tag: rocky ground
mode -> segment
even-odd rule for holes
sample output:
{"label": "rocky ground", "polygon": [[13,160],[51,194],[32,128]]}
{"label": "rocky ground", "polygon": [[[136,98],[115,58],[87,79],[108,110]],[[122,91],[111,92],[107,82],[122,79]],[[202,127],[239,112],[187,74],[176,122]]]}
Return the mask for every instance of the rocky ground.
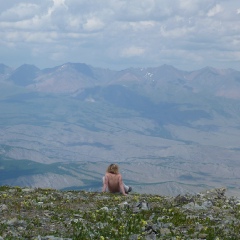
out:
{"label": "rocky ground", "polygon": [[48,240],[98,239],[102,240],[109,239],[128,239],[132,240],[147,239],[170,239],[174,240],[187,239],[205,239],[209,240],[236,239],[240,239],[240,201],[235,197],[225,197],[225,188],[214,189],[193,195],[187,194],[174,197],[130,193],[127,197],[116,194],[101,193],[80,191],[59,191],[54,189],[26,188],[0,186],[0,239],[25,239]]}

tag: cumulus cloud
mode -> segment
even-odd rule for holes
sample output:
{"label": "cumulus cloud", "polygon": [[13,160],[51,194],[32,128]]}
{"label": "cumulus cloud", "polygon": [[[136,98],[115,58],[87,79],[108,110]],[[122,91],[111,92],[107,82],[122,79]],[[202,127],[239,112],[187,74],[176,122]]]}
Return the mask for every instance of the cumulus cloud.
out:
{"label": "cumulus cloud", "polygon": [[207,16],[212,17],[216,15],[217,14],[221,13],[223,11],[223,7],[222,9],[221,5],[218,4],[216,5],[211,9],[209,10]]}
{"label": "cumulus cloud", "polygon": [[239,54],[240,44],[240,28],[239,24],[240,4],[234,0],[221,0],[217,1],[213,0],[174,0],[170,1],[160,0],[123,0],[119,1],[105,0],[19,0],[13,0],[0,3],[0,48],[2,61],[12,66],[11,59],[4,52],[8,53],[12,56],[19,55],[12,59],[13,64],[21,64],[21,51],[16,49],[25,49],[29,54],[24,56],[25,62],[29,59],[30,63],[45,67],[49,65],[60,64],[66,61],[85,62],[93,65],[112,68],[121,68],[133,66],[137,63],[143,66],[167,64],[171,64],[183,69],[201,68],[205,65],[213,66],[238,68]]}
{"label": "cumulus cloud", "polygon": [[36,4],[28,3],[20,3],[15,6],[6,10],[6,11],[1,13],[0,18],[1,20],[8,21],[17,21],[28,18],[34,17],[34,15],[38,12],[39,8],[40,7]]}
{"label": "cumulus cloud", "polygon": [[83,29],[89,31],[93,31],[102,29],[104,27],[104,23],[99,19],[95,17],[91,17],[87,19],[85,23],[83,23]]}
{"label": "cumulus cloud", "polygon": [[49,8],[48,7],[47,16],[52,16],[53,13],[63,9],[64,10],[68,10],[68,8],[66,4],[65,5],[65,0],[51,0],[53,1],[53,5]]}
{"label": "cumulus cloud", "polygon": [[133,46],[126,48],[122,50],[121,56],[124,57],[132,57],[139,56],[144,55],[142,54],[146,51],[143,48],[134,46]]}

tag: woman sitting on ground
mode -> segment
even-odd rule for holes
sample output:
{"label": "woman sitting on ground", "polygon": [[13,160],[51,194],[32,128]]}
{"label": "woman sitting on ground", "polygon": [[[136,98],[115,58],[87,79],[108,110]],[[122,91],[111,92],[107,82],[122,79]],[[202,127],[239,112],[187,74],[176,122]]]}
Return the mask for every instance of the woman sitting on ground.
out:
{"label": "woman sitting on ground", "polygon": [[133,189],[130,187],[125,185],[122,180],[122,176],[119,172],[119,168],[117,164],[110,164],[107,169],[106,172],[105,176],[103,178],[103,187],[102,191],[105,192],[106,192],[107,188],[111,193],[122,193],[123,195],[127,195]]}

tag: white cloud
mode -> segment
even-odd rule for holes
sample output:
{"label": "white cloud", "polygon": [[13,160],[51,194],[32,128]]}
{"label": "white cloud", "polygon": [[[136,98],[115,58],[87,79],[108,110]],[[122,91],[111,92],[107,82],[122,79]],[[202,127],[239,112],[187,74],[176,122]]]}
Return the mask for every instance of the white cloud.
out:
{"label": "white cloud", "polygon": [[[239,51],[240,27],[239,22],[240,6],[237,0],[173,0],[169,1],[163,0],[121,0],[117,1],[105,0],[12,0],[1,3],[0,8],[0,33],[1,45],[7,47],[5,51],[1,51],[1,61],[9,61],[7,55],[2,54],[8,50],[11,55],[17,54],[12,50],[17,48],[32,52],[36,62],[46,66],[47,64],[54,65],[54,61],[61,60],[86,62],[98,66],[104,63],[105,67],[123,67],[140,63],[147,66],[151,64],[158,65],[171,61],[177,66],[185,64],[188,69],[197,64],[216,65],[224,62],[234,69],[236,57],[233,53]],[[59,46],[57,50],[52,51],[53,45]],[[48,52],[54,52],[51,58]],[[16,59],[21,59],[20,52]],[[21,58],[27,58],[27,54]],[[223,56],[229,56],[226,60]],[[209,56],[212,56],[211,63]],[[42,54],[33,54],[38,52]]]}
{"label": "white cloud", "polygon": [[208,11],[207,15],[208,17],[212,17],[219,13],[221,13],[223,11],[223,7],[222,9],[221,5],[218,4],[216,5],[211,9]]}
{"label": "white cloud", "polygon": [[68,20],[68,24],[70,28],[71,29],[75,30],[80,28],[80,27],[82,23],[82,21],[80,17],[76,16],[69,16]]}
{"label": "white cloud", "polygon": [[140,47],[132,46],[127,48],[126,48],[122,50],[121,55],[123,57],[128,57],[126,58],[139,56],[143,55],[143,54],[145,51],[146,50]]}
{"label": "white cloud", "polygon": [[197,10],[199,5],[199,1],[197,0],[194,1],[190,0],[180,0],[179,3],[179,5],[180,9],[188,12],[192,12]]}
{"label": "white cloud", "polygon": [[17,21],[28,18],[34,17],[34,16],[39,10],[39,6],[35,4],[20,3],[1,13],[0,18],[1,19],[5,21]]}
{"label": "white cloud", "polygon": [[182,26],[184,27],[178,27],[171,29],[161,28],[161,35],[166,38],[173,38],[178,39],[186,36],[195,32],[193,31],[196,30],[192,27],[186,27]]}
{"label": "white cloud", "polygon": [[130,22],[129,25],[132,29],[132,30],[137,31],[141,31],[145,30],[152,29],[156,26],[156,22],[154,21],[141,21],[137,22]]}
{"label": "white cloud", "polygon": [[65,6],[66,8],[65,1],[66,0],[53,0],[54,6],[58,7],[61,6]]}
{"label": "white cloud", "polygon": [[94,31],[102,29],[104,27],[104,23],[99,19],[95,17],[90,17],[92,18],[87,19],[85,23],[83,25],[83,29],[87,31]]}
{"label": "white cloud", "polygon": [[68,9],[66,5],[65,4],[65,0],[52,0],[53,2],[53,6],[51,6],[48,10],[48,11],[47,15],[50,16],[51,16],[53,12],[59,9],[63,8],[67,10]]}

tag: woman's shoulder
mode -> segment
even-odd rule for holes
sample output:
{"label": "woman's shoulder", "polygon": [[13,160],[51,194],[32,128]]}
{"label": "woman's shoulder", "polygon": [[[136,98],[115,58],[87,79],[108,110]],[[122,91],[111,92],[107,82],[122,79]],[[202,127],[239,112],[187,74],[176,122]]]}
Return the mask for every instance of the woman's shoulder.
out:
{"label": "woman's shoulder", "polygon": [[117,174],[113,173],[107,172],[106,171],[105,176],[110,176],[121,177],[121,174],[119,173],[115,173]]}

